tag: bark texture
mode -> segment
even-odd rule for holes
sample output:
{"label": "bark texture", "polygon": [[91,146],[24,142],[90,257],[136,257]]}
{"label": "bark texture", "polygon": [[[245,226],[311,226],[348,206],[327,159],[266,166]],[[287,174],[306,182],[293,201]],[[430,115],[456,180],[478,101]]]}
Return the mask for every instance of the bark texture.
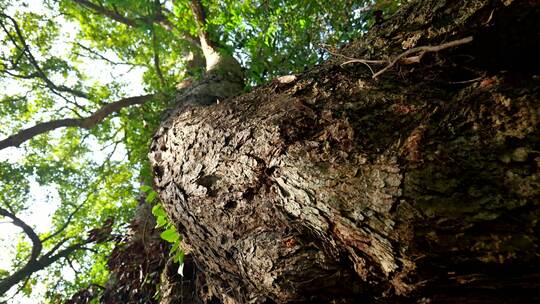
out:
{"label": "bark texture", "polygon": [[275,81],[248,94],[208,107],[183,107],[161,125],[154,138],[150,154],[156,190],[168,213],[184,236],[200,269],[197,288],[198,300],[207,303],[322,302],[349,303],[375,302],[464,303],[530,303],[540,299],[534,291],[540,288],[540,258],[538,246],[540,207],[540,121],[539,36],[540,7],[536,1],[469,0],[465,1],[414,1],[361,39],[341,50],[340,54],[354,58],[391,60],[407,49],[425,45],[436,45],[473,35],[474,42],[423,56],[420,64],[398,64],[373,80],[369,67],[359,63],[343,65],[340,55],[312,71]]}

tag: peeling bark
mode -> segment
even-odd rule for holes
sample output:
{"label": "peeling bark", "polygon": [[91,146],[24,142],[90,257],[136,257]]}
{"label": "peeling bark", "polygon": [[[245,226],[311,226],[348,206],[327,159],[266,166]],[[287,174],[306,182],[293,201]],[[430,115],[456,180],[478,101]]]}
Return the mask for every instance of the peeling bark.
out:
{"label": "peeling bark", "polygon": [[366,65],[342,65],[339,57],[288,82],[275,81],[248,94],[208,107],[183,107],[161,125],[154,138],[150,154],[156,189],[164,206],[189,245],[206,283],[197,289],[200,300],[207,303],[319,302],[350,303],[366,302],[473,303],[530,303],[540,299],[533,292],[540,287],[540,258],[538,246],[540,203],[540,89],[538,55],[540,7],[532,1],[415,1],[361,39],[341,50],[344,55],[355,58],[392,60],[406,49],[474,36],[473,43],[425,55],[419,65],[395,65],[375,80]]}

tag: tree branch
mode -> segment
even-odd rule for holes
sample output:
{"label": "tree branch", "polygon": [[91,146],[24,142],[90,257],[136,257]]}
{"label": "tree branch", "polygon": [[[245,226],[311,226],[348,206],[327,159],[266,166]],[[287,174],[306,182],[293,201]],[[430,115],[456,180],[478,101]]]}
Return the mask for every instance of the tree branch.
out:
{"label": "tree branch", "polygon": [[9,289],[28,277],[32,274],[49,266],[55,262],[62,258],[66,258],[73,253],[78,250],[88,249],[84,246],[89,242],[87,241],[83,241],[85,242],[73,244],[63,249],[58,253],[51,256],[45,255],[36,260],[31,260],[23,267],[4,279],[0,280],[0,295],[5,294]]}
{"label": "tree branch", "polygon": [[81,48],[89,53],[90,55],[83,54],[78,52],[75,52],[77,55],[95,60],[102,60],[112,65],[120,65],[139,66],[145,66],[141,64],[140,64],[125,62],[118,62],[110,59],[106,57],[100,53],[94,50],[90,47],[86,46],[81,43],[77,42],[72,43]]}
{"label": "tree branch", "polygon": [[49,257],[53,255],[61,246],[67,242],[70,238],[64,238],[58,242],[48,251],[44,254],[42,255],[45,257]]}
{"label": "tree branch", "polygon": [[188,3],[191,9],[196,22],[199,29],[199,39],[201,40],[201,44],[204,48],[204,44],[211,46],[211,44],[208,33],[205,29],[206,23],[206,16],[204,8],[200,0],[192,0]]}
{"label": "tree branch", "polygon": [[[54,91],[66,92],[78,97],[80,97],[88,99],[88,94],[76,89],[70,88],[63,85],[58,86],[51,81],[41,67],[31,52],[28,44],[27,44],[23,34],[16,20],[10,16],[0,12],[0,17],[2,17],[10,20],[13,25],[16,34],[18,39],[14,38],[6,27],[4,23],[0,20],[0,25],[8,37],[15,46],[15,47],[21,51],[34,67],[36,71],[37,76],[44,81],[47,87]],[[17,39],[22,45],[22,47],[17,43]],[[19,76],[17,77],[26,78],[23,76]]]}
{"label": "tree branch", "polygon": [[71,268],[74,272],[77,277],[80,273],[80,271],[76,270],[73,264],[73,263],[69,257],[70,256],[66,257],[66,260]]}
{"label": "tree branch", "polygon": [[99,123],[109,115],[122,109],[137,104],[142,104],[152,99],[155,95],[151,94],[149,95],[145,95],[133,97],[125,98],[115,102],[107,104],[88,117],[75,119],[73,118],[62,119],[39,123],[32,127],[23,130],[0,141],[0,150],[10,147],[15,147],[36,136],[62,127],[79,127],[89,129],[93,127]]}
{"label": "tree branch", "polygon": [[[125,17],[117,11],[108,9],[102,5],[98,5],[88,0],[71,0],[74,2],[93,11],[94,12],[100,14],[118,22],[127,25],[131,27],[137,27],[143,24],[155,23],[158,24],[168,31],[173,31],[175,28],[172,22],[159,10],[156,16],[148,17],[141,17],[133,19]],[[200,47],[198,39],[194,37],[188,33],[181,33],[181,38],[187,41],[197,47]]]}
{"label": "tree branch", "polygon": [[41,253],[42,249],[42,243],[39,237],[31,227],[13,213],[1,207],[0,208],[0,215],[12,219],[12,223],[17,226],[21,228],[25,234],[29,237],[32,243],[32,248],[30,257],[26,263],[22,268],[11,275],[7,277],[0,280],[0,296],[6,292],[13,286],[22,280],[29,275],[27,271],[29,269],[36,263],[38,258]]}
{"label": "tree branch", "polygon": [[204,56],[206,60],[206,70],[208,71],[214,68],[221,60],[221,56],[216,47],[215,43],[211,40],[208,33],[206,29],[206,16],[204,8],[200,0],[191,0],[189,4],[198,27],[199,37],[201,48],[203,52]]}
{"label": "tree branch", "polygon": [[11,212],[1,207],[0,208],[0,215],[12,219],[12,223],[17,226],[21,228],[25,234],[29,237],[33,245],[30,258],[30,261],[36,260],[42,250],[42,243],[38,236],[35,232],[32,227],[31,227]]}
{"label": "tree branch", "polygon": [[93,11],[100,14],[105,16],[118,22],[132,27],[136,27],[139,25],[139,21],[125,17],[118,12],[109,10],[102,5],[98,5],[90,1],[86,0],[72,0],[72,1]]}
{"label": "tree branch", "polygon": [[158,51],[158,44],[157,40],[156,33],[153,27],[152,28],[152,36],[153,56],[153,61],[155,70],[158,77],[163,88],[163,90],[166,86],[166,82],[161,69],[160,65],[160,61]]}
{"label": "tree branch", "polygon": [[66,220],[60,228],[56,231],[50,235],[42,239],[42,243],[44,243],[49,240],[58,235],[67,228],[67,227],[71,222],[73,218],[73,217],[84,205],[88,200],[89,196],[87,196],[85,200],[76,207],[68,216]]}
{"label": "tree branch", "polygon": [[[52,249],[45,254],[40,256],[41,250],[41,242],[31,227],[30,227],[12,213],[0,207],[0,215],[6,216],[12,219],[14,224],[22,228],[27,235],[32,239],[34,246],[32,252],[32,256],[24,266],[8,276],[1,279],[0,282],[0,295],[5,294],[10,289],[24,280],[29,278],[32,274],[49,266],[62,258],[68,258],[70,255],[79,250],[87,250],[97,252],[93,249],[85,246],[93,241],[88,239],[78,243],[72,244],[59,251],[60,247],[69,239],[64,239],[54,245]],[[35,252],[34,248],[40,249]],[[39,246],[34,245],[39,244]],[[57,250],[58,252],[54,254]]]}

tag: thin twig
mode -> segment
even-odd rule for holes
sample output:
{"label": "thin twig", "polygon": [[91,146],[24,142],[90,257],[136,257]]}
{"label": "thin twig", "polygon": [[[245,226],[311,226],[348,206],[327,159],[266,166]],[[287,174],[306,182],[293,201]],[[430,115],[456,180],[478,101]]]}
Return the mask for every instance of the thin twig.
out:
{"label": "thin twig", "polygon": [[332,51],[327,48],[324,47],[324,45],[319,46],[324,50],[331,54],[342,58],[347,59],[347,61],[340,64],[340,66],[343,66],[347,64],[354,63],[361,63],[367,66],[372,73],[373,74],[375,74],[374,70],[371,68],[370,64],[383,64],[387,63],[387,61],[381,60],[377,60],[359,59],[343,55]]}
{"label": "thin twig", "polygon": [[[77,89],[68,87],[63,85],[57,85],[50,80],[45,72],[39,64],[35,57],[32,53],[30,47],[27,43],[22,31],[17,22],[14,18],[3,13],[0,13],[0,17],[10,20],[15,31],[16,37],[13,36],[8,29],[6,24],[0,19],[0,25],[9,39],[18,50],[22,52],[36,70],[37,77],[43,80],[46,86],[50,88],[52,91],[65,92],[69,93],[75,96],[84,98],[88,100],[88,94]],[[20,46],[18,42],[20,42]]]}
{"label": "thin twig", "polygon": [[127,62],[115,61],[106,57],[102,54],[94,50],[90,47],[86,46],[81,43],[77,42],[71,42],[72,44],[81,48],[89,53],[89,55],[84,54],[74,51],[74,54],[84,57],[96,60],[102,60],[112,65],[120,65],[139,66],[145,66],[141,64],[131,63]]}
{"label": "thin twig", "polygon": [[358,59],[353,59],[355,60],[350,60],[345,62],[340,65],[341,67],[347,64],[354,63],[356,62],[361,63],[368,67],[368,68],[371,72],[373,76],[375,73],[374,71],[368,63],[364,60]]}
{"label": "thin twig", "polygon": [[[25,286],[29,281],[31,277],[30,274],[18,288],[16,292],[9,298],[7,300],[11,301],[12,300],[23,290]],[[4,302],[7,303],[7,302],[8,301]]]}
{"label": "thin twig", "polygon": [[483,79],[484,77],[485,76],[481,76],[473,79],[462,81],[452,81],[448,83],[450,84],[466,84],[476,82]]}
{"label": "thin twig", "polygon": [[179,38],[188,42],[195,47],[200,48],[200,44],[197,38],[192,36],[189,32],[181,31],[175,27],[174,23],[170,21],[166,15],[160,12],[155,16],[150,15],[131,18],[126,17],[113,6],[113,9],[109,9],[103,3],[97,4],[88,0],[72,0],[70,1],[80,5],[96,13],[131,27],[136,28],[142,25],[149,25],[156,22],[158,24],[168,31],[176,31],[180,33]]}
{"label": "thin twig", "polygon": [[156,32],[154,27],[152,25],[151,29],[152,41],[153,58],[154,68],[155,70],[159,80],[163,90],[166,86],[166,82],[161,69],[160,65],[160,61],[158,49],[158,44]]}
{"label": "thin twig", "polygon": [[[474,37],[470,36],[465,38],[445,43],[435,46],[422,46],[410,49],[400,54],[390,61],[382,60],[378,60],[360,59],[347,56],[331,51],[322,45],[321,48],[334,55],[348,60],[340,64],[340,66],[353,63],[361,63],[367,66],[373,74],[372,78],[376,78],[391,68],[398,63],[407,64],[418,63],[426,53],[437,52],[449,48],[472,42]],[[369,64],[388,64],[383,68],[375,73]]]}
{"label": "thin twig", "polygon": [[58,235],[68,227],[76,213],[81,209],[88,200],[89,196],[87,196],[68,216],[66,220],[60,228],[56,231],[43,239],[42,240],[42,244]]}
{"label": "thin twig", "polygon": [[[376,73],[371,78],[376,78],[394,66],[394,65],[402,60],[410,62],[416,62],[420,60],[425,53],[436,52],[449,48],[469,43],[474,39],[470,36],[465,38],[453,41],[436,46],[422,46],[410,49],[402,53],[392,60],[387,66]],[[418,56],[406,57],[410,55],[420,53]],[[412,57],[419,57],[417,59]]]}

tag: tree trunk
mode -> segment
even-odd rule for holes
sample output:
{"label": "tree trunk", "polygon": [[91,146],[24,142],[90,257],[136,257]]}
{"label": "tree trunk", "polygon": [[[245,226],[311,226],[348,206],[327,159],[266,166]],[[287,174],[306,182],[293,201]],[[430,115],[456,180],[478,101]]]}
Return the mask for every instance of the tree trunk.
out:
{"label": "tree trunk", "polygon": [[[540,297],[532,292],[540,288],[540,258],[538,246],[540,207],[540,96],[539,61],[540,5],[535,1],[461,1],[427,0],[412,2],[361,39],[350,44],[329,62],[301,75],[279,79],[248,94],[208,107],[186,107],[162,124],[154,138],[150,154],[156,190],[168,213],[184,236],[200,269],[198,291],[199,301],[210,303],[315,302],[354,303],[364,302],[475,303],[532,303]],[[407,49],[414,49],[374,80],[370,69],[379,70],[386,65],[356,62],[340,65],[351,58],[390,61]],[[412,48],[438,45],[472,36],[474,41],[435,52]]]}

